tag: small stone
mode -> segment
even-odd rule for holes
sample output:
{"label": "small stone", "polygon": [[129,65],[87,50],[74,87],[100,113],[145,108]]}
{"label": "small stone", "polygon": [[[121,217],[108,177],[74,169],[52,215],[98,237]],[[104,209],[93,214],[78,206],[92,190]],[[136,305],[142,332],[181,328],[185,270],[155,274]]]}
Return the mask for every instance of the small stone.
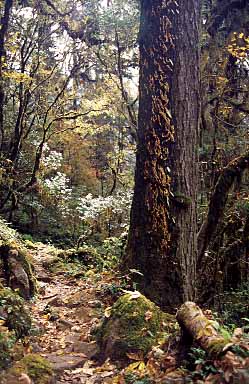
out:
{"label": "small stone", "polygon": [[74,326],[70,329],[75,332],[80,333],[81,331],[81,327],[77,325]]}
{"label": "small stone", "polygon": [[73,352],[78,352],[83,353],[89,358],[87,359],[91,359],[99,352],[99,348],[96,342],[90,342],[90,343],[82,341],[78,341],[73,344]]}
{"label": "small stone", "polygon": [[23,384],[32,384],[30,377],[24,373],[22,373],[20,377],[19,379],[18,377],[18,381]]}
{"label": "small stone", "polygon": [[59,296],[56,296],[47,303],[47,306],[53,306],[57,307],[64,306],[64,302],[63,301]]}
{"label": "small stone", "polygon": [[53,311],[49,316],[49,320],[52,321],[57,321],[60,317],[59,313],[55,311]]}
{"label": "small stone", "polygon": [[55,354],[48,354],[44,356],[47,358],[47,359],[51,364],[55,372],[56,371],[62,371],[66,370],[73,369],[83,366],[84,362],[88,359],[87,358],[86,356],[82,354],[76,355],[69,354],[67,355],[63,355],[59,356]]}
{"label": "small stone", "polygon": [[89,301],[88,303],[90,307],[95,308],[102,308],[103,306],[102,302],[99,300],[91,300],[93,301]]}
{"label": "small stone", "polygon": [[32,344],[31,343],[32,352],[37,353],[41,352],[44,350],[36,343]]}
{"label": "small stone", "polygon": [[73,323],[64,319],[59,319],[58,322],[57,329],[62,330],[64,330],[70,328],[72,329]]}
{"label": "small stone", "polygon": [[36,276],[37,280],[48,283],[52,281],[54,279],[50,276],[48,276],[45,272],[41,272]]}

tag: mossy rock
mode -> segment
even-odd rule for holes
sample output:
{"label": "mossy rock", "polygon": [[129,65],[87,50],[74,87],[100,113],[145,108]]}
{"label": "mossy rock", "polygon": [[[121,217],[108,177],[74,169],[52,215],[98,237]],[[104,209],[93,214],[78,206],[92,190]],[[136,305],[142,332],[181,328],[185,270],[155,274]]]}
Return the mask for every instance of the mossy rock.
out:
{"label": "mossy rock", "polygon": [[15,292],[8,288],[0,288],[0,315],[3,320],[5,320],[5,324],[9,329],[14,331],[17,338],[27,335],[31,327],[31,319],[29,311],[26,309],[24,300]]}
{"label": "mossy rock", "polygon": [[24,240],[25,247],[29,248],[30,249],[34,250],[38,249],[39,245],[38,243],[35,243],[30,240],[26,239],[27,240]]}
{"label": "mossy rock", "polygon": [[15,288],[19,289],[21,296],[27,299],[33,296],[37,293],[37,283],[34,275],[34,271],[32,263],[32,259],[25,248],[20,245],[17,241],[13,240],[11,241],[1,242],[0,251],[0,257],[3,261],[3,265],[8,285],[12,288],[15,289]]}
{"label": "mossy rock", "polygon": [[0,370],[5,368],[9,365],[12,360],[12,348],[14,345],[16,339],[15,338],[14,333],[9,331],[7,327],[0,326]]}
{"label": "mossy rock", "polygon": [[54,383],[54,377],[53,370],[49,361],[37,354],[30,354],[25,356],[22,360],[14,364],[14,366],[7,371],[1,379],[0,384],[19,383],[22,374],[26,374],[30,378],[34,384],[50,384]]}
{"label": "mossy rock", "polygon": [[42,262],[42,266],[47,270],[50,272],[55,273],[60,271],[64,271],[65,269],[65,267],[63,261],[60,257],[56,256],[54,256],[52,257],[47,259]]}
{"label": "mossy rock", "polygon": [[108,318],[105,319],[97,332],[97,340],[100,346],[101,354],[103,358],[111,357],[113,360],[126,357],[127,353],[135,352],[145,355],[155,345],[156,345],[166,337],[166,328],[168,323],[175,323],[174,316],[162,312],[154,303],[138,292],[133,292],[121,296],[112,307]]}
{"label": "mossy rock", "polygon": [[54,258],[47,260],[43,264],[44,268],[48,269],[51,273],[57,273],[61,271],[80,277],[84,276],[84,272],[90,268],[94,268],[94,266],[98,264],[99,261],[97,252],[91,247],[85,246],[85,247],[66,249],[68,250],[59,250]]}
{"label": "mossy rock", "polygon": [[91,247],[87,246],[76,248],[72,248],[65,250],[63,250],[58,252],[58,256],[66,261],[71,261],[75,260],[75,259],[79,261],[84,265],[88,265],[95,262],[97,257],[97,253],[95,249]]}

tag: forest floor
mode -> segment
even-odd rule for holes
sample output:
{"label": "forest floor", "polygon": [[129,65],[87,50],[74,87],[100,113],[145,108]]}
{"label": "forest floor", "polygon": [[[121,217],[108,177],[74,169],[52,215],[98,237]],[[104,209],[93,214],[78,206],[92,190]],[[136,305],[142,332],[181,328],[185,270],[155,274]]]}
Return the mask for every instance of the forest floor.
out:
{"label": "forest floor", "polygon": [[56,383],[60,384],[67,383],[74,384],[82,383],[86,384],[109,383],[113,383],[113,378],[118,372],[117,367],[108,361],[101,365],[99,365],[92,359],[98,350],[96,342],[92,341],[91,330],[97,325],[104,314],[104,310],[108,303],[104,302],[102,294],[103,286],[109,283],[115,278],[108,273],[96,274],[89,272],[89,276],[84,279],[76,278],[69,275],[67,271],[60,270],[53,273],[43,266],[49,265],[51,258],[48,246],[40,244],[39,248],[32,251],[36,276],[39,283],[39,294],[35,301],[31,304],[31,309],[34,321],[34,329],[37,330],[38,335],[31,337],[28,341],[28,349],[32,352],[36,352],[45,357],[51,362],[57,377]]}
{"label": "forest floor", "polygon": [[[29,336],[25,337],[22,343],[24,349],[23,354],[37,353],[48,360],[51,364],[55,374],[55,384],[143,384],[155,383],[166,384],[183,384],[187,383],[210,384],[249,384],[249,335],[240,328],[235,329],[233,337],[228,334],[231,345],[236,344],[236,350],[229,350],[220,358],[210,358],[197,342],[188,347],[187,355],[182,352],[181,334],[179,326],[173,315],[167,324],[168,336],[145,356],[138,353],[127,353],[127,361],[118,361],[114,362],[108,359],[103,362],[97,358],[99,353],[98,346],[93,335],[102,321],[110,312],[110,307],[123,292],[129,290],[129,283],[115,271],[107,271],[97,272],[102,269],[92,265],[87,266],[76,258],[64,257],[58,254],[59,250],[51,246],[40,243],[26,243],[32,260],[39,289],[38,295],[28,303],[33,321],[32,329]],[[146,320],[151,318],[151,312],[147,311],[144,315]],[[28,381],[22,384],[32,383]]]}

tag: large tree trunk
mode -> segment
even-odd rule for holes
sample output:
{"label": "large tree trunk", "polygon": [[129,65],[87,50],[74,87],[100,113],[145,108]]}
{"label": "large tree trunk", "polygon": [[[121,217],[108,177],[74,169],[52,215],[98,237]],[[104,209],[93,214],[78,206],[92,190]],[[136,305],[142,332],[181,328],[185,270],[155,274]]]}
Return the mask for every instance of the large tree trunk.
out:
{"label": "large tree trunk", "polygon": [[196,201],[197,189],[196,185],[197,171],[197,136],[199,121],[199,63],[197,18],[198,0],[174,2],[159,0],[141,0],[140,48],[140,95],[137,157],[135,179],[135,188],[131,216],[131,222],[125,263],[126,267],[135,267],[143,273],[143,278],[140,282],[145,293],[163,307],[174,308],[185,299],[193,299],[195,295],[195,267],[197,247],[196,242]]}
{"label": "large tree trunk", "polygon": [[197,258],[197,200],[198,178],[198,142],[200,111],[200,93],[198,35],[198,23],[200,19],[198,5],[198,1],[185,1],[183,0],[179,3],[181,7],[179,16],[176,21],[176,58],[173,76],[173,85],[171,93],[172,105],[172,113],[174,120],[175,131],[174,144],[169,153],[171,161],[172,176],[172,181],[171,188],[174,194],[173,202],[170,213],[175,219],[175,228],[176,236],[174,236],[175,260],[179,265],[183,288],[183,301],[195,299],[196,266]]}

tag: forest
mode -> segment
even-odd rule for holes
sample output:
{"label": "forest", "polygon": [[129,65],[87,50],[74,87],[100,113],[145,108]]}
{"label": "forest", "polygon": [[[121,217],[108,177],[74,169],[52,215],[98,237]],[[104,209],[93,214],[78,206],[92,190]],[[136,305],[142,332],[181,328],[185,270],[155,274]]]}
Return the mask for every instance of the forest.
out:
{"label": "forest", "polygon": [[0,344],[0,384],[102,384],[249,384],[249,4],[248,0],[0,0]]}

